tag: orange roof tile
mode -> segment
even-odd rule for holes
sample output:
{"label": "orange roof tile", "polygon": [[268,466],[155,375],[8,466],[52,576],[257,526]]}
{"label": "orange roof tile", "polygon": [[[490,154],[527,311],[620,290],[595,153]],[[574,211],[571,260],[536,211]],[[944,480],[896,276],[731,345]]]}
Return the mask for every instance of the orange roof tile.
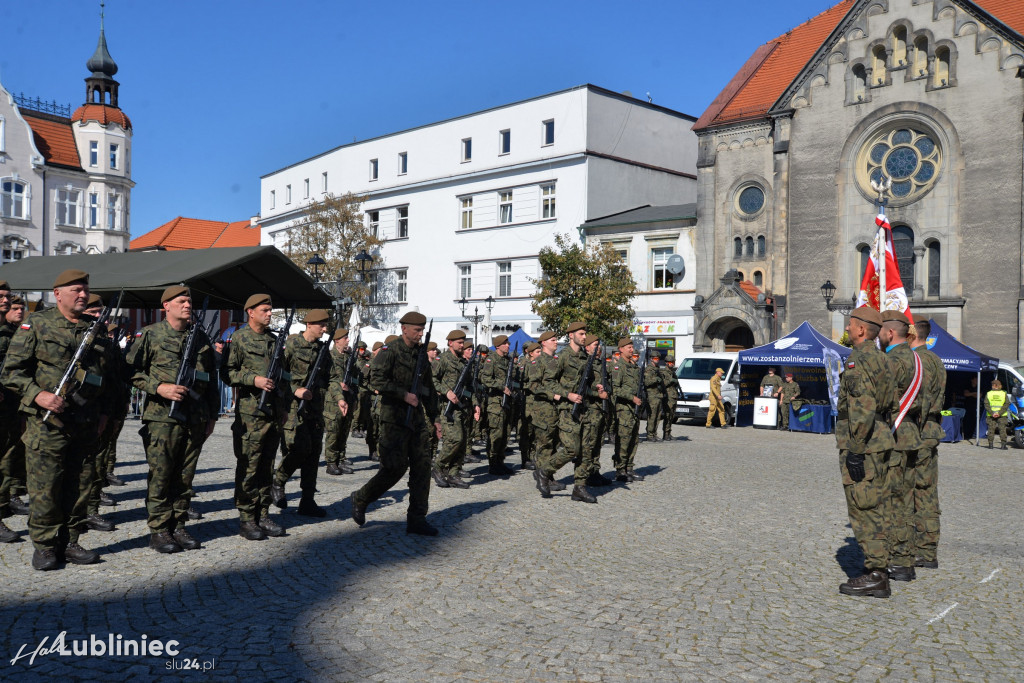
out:
{"label": "orange roof tile", "polygon": [[763,293],[761,289],[756,286],[750,281],[744,280],[739,283],[740,288],[750,296],[755,301],[757,301],[759,295]]}
{"label": "orange roof tile", "polygon": [[47,164],[63,166],[80,170],[82,167],[70,120],[51,115],[41,114],[28,110],[22,110],[21,113],[33,132],[35,145],[43,156]]}
{"label": "orange roof tile", "polygon": [[1024,4],[1018,0],[976,0],[976,4],[982,9],[1003,23],[1015,32],[1024,36]]}
{"label": "orange roof tile", "polygon": [[71,118],[74,121],[96,121],[103,125],[110,123],[116,123],[126,130],[130,130],[132,126],[130,121],[123,111],[118,108],[107,105],[95,104],[85,104],[76,109]]}
{"label": "orange roof tile", "polygon": [[130,249],[161,247],[168,250],[179,250],[218,247],[247,246],[260,246],[260,226],[251,227],[248,220],[229,223],[181,217],[177,218],[131,241]]}
{"label": "orange roof tile", "polygon": [[212,247],[228,247],[259,246],[261,241],[261,229],[259,225],[252,226],[250,220],[246,220],[229,223],[221,234],[213,244]]}

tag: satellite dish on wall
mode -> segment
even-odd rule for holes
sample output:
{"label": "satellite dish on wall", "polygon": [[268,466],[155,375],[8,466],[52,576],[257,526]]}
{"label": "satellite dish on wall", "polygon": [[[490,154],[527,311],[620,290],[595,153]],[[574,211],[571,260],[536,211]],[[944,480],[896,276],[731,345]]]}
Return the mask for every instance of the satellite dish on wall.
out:
{"label": "satellite dish on wall", "polygon": [[683,257],[678,254],[674,254],[667,259],[666,268],[671,274],[681,277],[685,271],[685,262]]}

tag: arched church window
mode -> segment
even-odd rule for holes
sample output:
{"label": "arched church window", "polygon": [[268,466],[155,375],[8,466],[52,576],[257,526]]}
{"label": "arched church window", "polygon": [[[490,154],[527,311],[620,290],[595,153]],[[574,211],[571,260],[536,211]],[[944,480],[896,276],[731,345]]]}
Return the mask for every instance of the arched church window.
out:
{"label": "arched church window", "polygon": [[927,265],[928,277],[927,296],[940,296],[941,272],[941,249],[939,241],[932,241],[927,244]]}
{"label": "arched church window", "polygon": [[913,71],[913,75],[916,79],[927,75],[928,67],[928,38],[921,36],[914,41],[914,62],[912,66]]}
{"label": "arched church window", "polygon": [[858,172],[858,178],[865,193],[872,195],[871,181],[881,181],[885,176],[894,180],[891,190],[894,201],[905,204],[922,196],[932,188],[938,176],[942,161],[940,148],[932,134],[916,128],[897,126],[883,131],[870,138],[861,150]]}
{"label": "arched church window", "polygon": [[914,232],[907,226],[899,225],[892,228],[893,245],[901,280],[909,298],[914,288]]}
{"label": "arched church window", "polygon": [[879,45],[874,48],[872,55],[872,86],[880,86],[885,84],[886,74],[886,51],[884,46]]}
{"label": "arched church window", "polygon": [[858,64],[852,68],[853,81],[852,98],[852,102],[862,102],[866,99],[867,85],[867,76],[865,66]]}
{"label": "arched church window", "polygon": [[766,254],[766,239],[764,235],[759,235],[757,238],[757,257],[764,257]]}
{"label": "arched church window", "polygon": [[751,258],[754,254],[754,241],[752,236],[747,236],[745,240],[745,255]]}
{"label": "arched church window", "polygon": [[734,240],[734,258],[741,258],[743,254],[743,239],[737,236]]}
{"label": "arched church window", "polygon": [[892,46],[892,61],[894,68],[899,67],[906,66],[907,62],[907,32],[905,27],[899,26],[893,30],[891,42]]}
{"label": "arched church window", "polygon": [[933,83],[934,88],[944,87],[949,84],[950,62],[950,51],[948,47],[941,47],[936,49],[935,58],[935,71]]}
{"label": "arched church window", "polygon": [[736,200],[736,206],[739,213],[745,216],[755,216],[761,211],[765,203],[765,198],[764,191],[759,187],[755,185],[748,185],[741,190],[737,195]]}
{"label": "arched church window", "polygon": [[857,248],[860,258],[860,262],[857,280],[858,282],[862,279],[870,261],[871,251],[871,247],[866,244],[862,244]]}
{"label": "arched church window", "polygon": [[753,276],[753,284],[759,288],[763,287],[763,275],[761,271],[754,271]]}

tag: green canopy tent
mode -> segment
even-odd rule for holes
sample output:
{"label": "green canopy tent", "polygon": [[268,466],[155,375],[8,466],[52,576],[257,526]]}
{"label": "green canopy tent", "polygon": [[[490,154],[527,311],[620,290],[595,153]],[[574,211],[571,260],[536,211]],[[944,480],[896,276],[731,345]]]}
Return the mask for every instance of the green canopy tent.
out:
{"label": "green canopy tent", "polygon": [[209,309],[241,309],[246,299],[253,293],[270,293],[276,307],[293,306],[304,308],[329,306],[333,299],[317,287],[305,273],[274,246],[261,246],[116,253],[92,255],[86,254],[33,257],[0,266],[0,279],[7,280],[13,291],[50,291],[57,275],[67,269],[79,269],[90,273],[90,291],[110,295],[124,289],[122,306],[132,308],[159,308],[161,292],[169,285],[183,283],[190,287],[195,301],[200,302],[209,295]]}

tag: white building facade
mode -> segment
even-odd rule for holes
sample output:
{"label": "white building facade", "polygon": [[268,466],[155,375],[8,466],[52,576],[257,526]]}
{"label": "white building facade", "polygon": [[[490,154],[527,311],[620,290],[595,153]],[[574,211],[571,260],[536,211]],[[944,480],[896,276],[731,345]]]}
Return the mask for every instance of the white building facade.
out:
{"label": "white building facade", "polygon": [[494,299],[490,316],[494,332],[508,332],[519,327],[533,336],[541,330],[541,321],[531,310],[534,281],[541,276],[538,255],[560,232],[580,237],[583,222],[649,204],[683,204],[696,200],[696,138],[691,129],[695,118],[589,84],[338,148],[261,177],[262,242],[284,249],[290,229],[306,205],[327,193],[364,195],[364,217],[385,242],[374,262],[380,295],[371,318],[384,329],[395,330],[401,313],[414,307],[435,320],[440,332],[460,326],[472,335],[474,326],[463,318],[460,301],[466,299],[466,314],[485,313],[488,297]]}

